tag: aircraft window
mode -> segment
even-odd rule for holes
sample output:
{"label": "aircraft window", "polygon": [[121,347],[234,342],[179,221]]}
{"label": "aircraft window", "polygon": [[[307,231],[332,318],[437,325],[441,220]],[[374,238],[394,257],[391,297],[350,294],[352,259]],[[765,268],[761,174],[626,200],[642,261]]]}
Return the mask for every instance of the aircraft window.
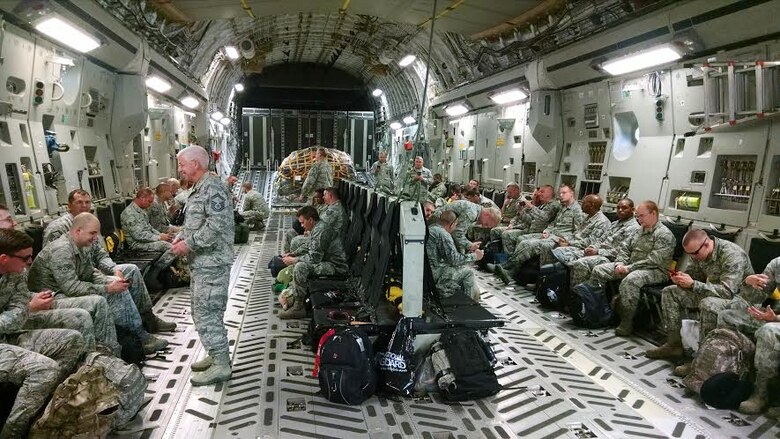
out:
{"label": "aircraft window", "polygon": [[21,95],[26,89],[26,84],[24,80],[17,77],[11,76],[7,79],[6,88],[9,93],[17,95]]}
{"label": "aircraft window", "polygon": [[637,145],[640,135],[637,118],[633,112],[625,112],[621,113],[616,113],[613,118],[614,138],[612,152],[613,157],[619,161],[623,161],[629,158],[633,153]]}

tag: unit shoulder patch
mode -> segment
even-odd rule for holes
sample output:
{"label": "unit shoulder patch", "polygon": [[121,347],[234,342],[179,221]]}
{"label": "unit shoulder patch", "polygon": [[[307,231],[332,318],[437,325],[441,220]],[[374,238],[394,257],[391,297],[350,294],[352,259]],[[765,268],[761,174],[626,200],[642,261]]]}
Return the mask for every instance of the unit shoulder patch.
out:
{"label": "unit shoulder patch", "polygon": [[227,198],[221,193],[217,193],[212,196],[210,201],[212,210],[219,212],[223,211],[225,209]]}

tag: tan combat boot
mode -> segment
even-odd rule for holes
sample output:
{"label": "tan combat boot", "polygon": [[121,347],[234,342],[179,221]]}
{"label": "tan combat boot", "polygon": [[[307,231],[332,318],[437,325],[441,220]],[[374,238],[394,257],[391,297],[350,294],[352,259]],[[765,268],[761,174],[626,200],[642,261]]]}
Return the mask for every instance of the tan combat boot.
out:
{"label": "tan combat boot", "polygon": [[192,371],[197,372],[201,372],[206,370],[210,368],[213,364],[213,358],[208,355],[200,360],[195,362],[190,365]]}
{"label": "tan combat boot", "polygon": [[286,310],[280,312],[278,315],[279,318],[284,320],[289,319],[302,319],[306,317],[305,300],[297,296],[294,301],[292,306]]}
{"label": "tan combat boot", "polygon": [[656,359],[672,359],[681,357],[684,353],[680,333],[676,332],[669,335],[666,343],[656,348],[647,350],[646,355],[647,358]]}
{"label": "tan combat boot", "polygon": [[757,414],[761,413],[768,403],[768,386],[770,380],[766,377],[764,377],[759,373],[755,380],[753,393],[749,399],[741,403],[739,407],[739,412],[746,414]]}
{"label": "tan combat boot", "polygon": [[226,381],[231,378],[232,370],[228,354],[222,354],[213,357],[213,365],[203,372],[194,372],[190,379],[193,386],[202,386]]}

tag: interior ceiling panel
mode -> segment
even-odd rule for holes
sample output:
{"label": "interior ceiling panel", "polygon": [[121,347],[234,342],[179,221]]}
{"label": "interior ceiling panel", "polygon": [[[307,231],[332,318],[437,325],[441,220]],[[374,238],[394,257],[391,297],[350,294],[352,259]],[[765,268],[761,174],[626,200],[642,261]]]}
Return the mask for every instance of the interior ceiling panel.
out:
{"label": "interior ceiling panel", "polygon": [[[238,77],[258,73],[270,66],[286,63],[314,63],[337,68],[363,80],[367,88],[398,89],[401,101],[388,99],[388,115],[413,109],[421,97],[430,46],[430,88],[437,94],[477,79],[529,61],[627,19],[670,4],[674,0],[437,0],[434,12],[434,0],[150,0],[142,3],[123,0],[95,0],[137,32],[145,37],[156,50],[173,58],[185,72],[201,81],[215,105],[223,107],[233,84],[213,78]],[[245,38],[254,42],[255,56],[251,59],[228,60],[221,49],[227,45],[237,46]],[[404,69],[397,62],[408,54],[415,54],[421,63]],[[434,20],[434,36],[429,47],[430,27]]]}
{"label": "interior ceiling panel", "polygon": [[[245,11],[240,0],[215,1],[211,0],[175,0],[169,2],[193,20],[205,20],[248,17],[249,10],[257,17],[280,15],[292,15],[302,11],[323,14],[337,13],[342,9],[349,14],[380,17],[387,21],[417,25],[428,21],[433,7],[433,0],[322,0],[318,1],[306,0],[249,0],[245,2],[250,9]],[[437,20],[436,27],[445,32],[456,32],[470,35],[503,23],[507,18],[516,17],[544,2],[537,0],[457,0],[451,1],[439,0],[437,4],[437,14],[442,14]]]}

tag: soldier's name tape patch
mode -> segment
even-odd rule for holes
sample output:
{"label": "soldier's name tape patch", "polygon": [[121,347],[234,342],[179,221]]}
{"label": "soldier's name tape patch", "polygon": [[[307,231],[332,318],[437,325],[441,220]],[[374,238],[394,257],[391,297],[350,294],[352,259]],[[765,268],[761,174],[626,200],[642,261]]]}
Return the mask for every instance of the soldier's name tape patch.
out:
{"label": "soldier's name tape patch", "polygon": [[212,210],[220,212],[224,210],[226,203],[227,199],[222,193],[217,193],[211,197],[211,206]]}

